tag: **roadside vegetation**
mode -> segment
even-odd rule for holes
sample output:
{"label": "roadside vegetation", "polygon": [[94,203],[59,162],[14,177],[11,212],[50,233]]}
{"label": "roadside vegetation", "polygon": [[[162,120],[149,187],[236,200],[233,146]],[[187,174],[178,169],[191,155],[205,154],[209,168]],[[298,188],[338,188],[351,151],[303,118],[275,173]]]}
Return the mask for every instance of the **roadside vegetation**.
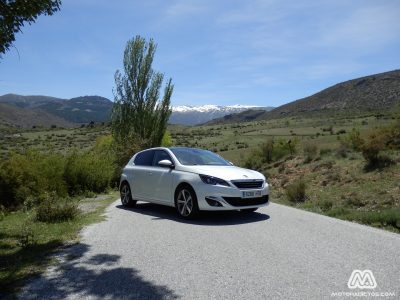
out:
{"label": "roadside vegetation", "polygon": [[49,255],[66,242],[76,238],[79,230],[85,225],[97,220],[104,207],[116,198],[116,193],[99,199],[98,194],[108,193],[118,187],[121,169],[135,152],[144,148],[171,144],[171,136],[167,130],[167,122],[171,113],[170,100],[173,90],[171,78],[166,83],[163,96],[159,98],[164,75],[155,71],[151,67],[157,45],[138,36],[127,42],[124,54],[124,71],[115,73],[115,101],[110,124],[89,124],[69,130],[53,126],[48,130],[33,128],[29,130],[21,130],[14,128],[2,128],[0,135],[1,142],[0,179],[0,293],[14,292],[26,278],[41,271],[51,260]]}
{"label": "roadside vegetation", "polygon": [[353,221],[393,231],[400,233],[400,123],[399,114],[375,114],[360,116],[323,117],[307,118],[303,117],[275,119],[267,121],[196,127],[170,126],[174,144],[211,149],[237,165],[258,170],[264,173],[270,183],[271,201],[304,209],[349,221]]}

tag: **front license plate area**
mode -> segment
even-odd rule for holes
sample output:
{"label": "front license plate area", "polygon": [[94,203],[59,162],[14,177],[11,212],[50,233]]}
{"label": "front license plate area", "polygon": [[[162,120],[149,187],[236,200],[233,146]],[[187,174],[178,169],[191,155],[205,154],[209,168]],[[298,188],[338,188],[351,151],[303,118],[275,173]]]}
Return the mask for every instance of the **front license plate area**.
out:
{"label": "front license plate area", "polygon": [[261,197],[262,195],[261,196],[261,191],[259,190],[257,191],[242,191],[242,198],[252,198]]}

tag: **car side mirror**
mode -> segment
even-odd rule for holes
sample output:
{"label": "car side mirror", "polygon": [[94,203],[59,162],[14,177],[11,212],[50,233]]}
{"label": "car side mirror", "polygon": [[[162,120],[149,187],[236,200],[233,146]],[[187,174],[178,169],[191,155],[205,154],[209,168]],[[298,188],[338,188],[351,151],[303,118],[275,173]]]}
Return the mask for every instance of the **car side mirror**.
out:
{"label": "car side mirror", "polygon": [[158,165],[162,167],[165,167],[173,169],[174,167],[174,165],[170,160],[166,159],[164,160],[162,160],[158,162]]}
{"label": "car side mirror", "polygon": [[230,161],[227,162],[232,166],[234,166],[234,163]]}

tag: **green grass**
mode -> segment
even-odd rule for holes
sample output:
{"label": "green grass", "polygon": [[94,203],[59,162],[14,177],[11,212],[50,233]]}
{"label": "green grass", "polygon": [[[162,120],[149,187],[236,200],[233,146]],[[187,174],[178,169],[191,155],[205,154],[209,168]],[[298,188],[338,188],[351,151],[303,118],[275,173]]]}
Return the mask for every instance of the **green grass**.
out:
{"label": "green grass", "polygon": [[86,225],[103,220],[102,211],[117,198],[116,192],[112,192],[100,200],[86,199],[80,201],[83,205],[95,208],[87,212],[83,212],[73,220],[59,223],[45,223],[35,221],[35,213],[32,211],[28,212],[18,211],[6,214],[0,222],[0,294],[8,294],[16,292],[27,278],[42,272],[51,261],[51,254],[66,242],[70,242],[77,241],[79,231]]}
{"label": "green grass", "polygon": [[[366,137],[371,129],[387,125],[394,121],[389,118],[377,118],[373,116],[361,117],[343,117],[337,118],[332,117],[310,118],[290,118],[234,124],[190,127],[169,127],[175,145],[196,147],[209,149],[216,152],[236,165],[243,166],[249,157],[255,157],[253,150],[259,150],[268,139],[297,141],[297,153],[292,157],[283,157],[269,164],[260,162],[256,165],[268,178],[270,185],[272,201],[304,209],[342,219],[399,232],[400,220],[400,154],[398,150],[387,154],[398,163],[382,170],[366,172],[364,168],[366,163],[361,154],[353,151],[348,152],[347,157],[342,157],[336,153],[342,140],[354,128],[358,129],[362,137]],[[287,200],[287,190],[289,185],[302,177],[307,184],[305,203],[294,203]],[[316,145],[318,149],[307,160],[303,148],[309,144]]]}
{"label": "green grass", "polygon": [[95,143],[97,137],[106,135],[110,133],[109,127],[102,125],[97,125],[93,127],[74,128],[66,129],[61,128],[49,129],[45,129],[41,128],[37,129],[14,129],[4,130],[0,129],[0,139],[1,143],[0,152],[0,158],[4,158],[7,157],[10,151],[23,152],[27,147],[41,151],[47,151],[50,149],[64,154],[70,151],[71,149],[86,150],[90,149]]}

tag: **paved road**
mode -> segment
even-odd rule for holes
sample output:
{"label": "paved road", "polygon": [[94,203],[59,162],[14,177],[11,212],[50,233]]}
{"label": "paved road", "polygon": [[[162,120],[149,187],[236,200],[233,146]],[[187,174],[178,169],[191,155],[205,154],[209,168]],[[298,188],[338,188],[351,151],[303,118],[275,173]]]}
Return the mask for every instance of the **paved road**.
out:
{"label": "paved road", "polygon": [[[207,214],[195,222],[184,222],[176,218],[174,209],[144,203],[133,209],[128,210],[120,206],[118,200],[107,209],[107,221],[90,226],[83,231],[81,243],[66,249],[60,257],[63,261],[57,266],[50,268],[46,275],[29,283],[20,296],[24,299],[83,299],[173,299],[177,298],[188,299],[334,299],[331,293],[369,291],[365,290],[351,290],[346,286],[353,269],[372,270],[378,286],[373,293],[395,293],[398,300],[400,296],[400,235],[395,234],[275,204],[261,210],[257,213],[245,216],[239,213]],[[347,299],[350,297],[339,296],[335,299]]]}

